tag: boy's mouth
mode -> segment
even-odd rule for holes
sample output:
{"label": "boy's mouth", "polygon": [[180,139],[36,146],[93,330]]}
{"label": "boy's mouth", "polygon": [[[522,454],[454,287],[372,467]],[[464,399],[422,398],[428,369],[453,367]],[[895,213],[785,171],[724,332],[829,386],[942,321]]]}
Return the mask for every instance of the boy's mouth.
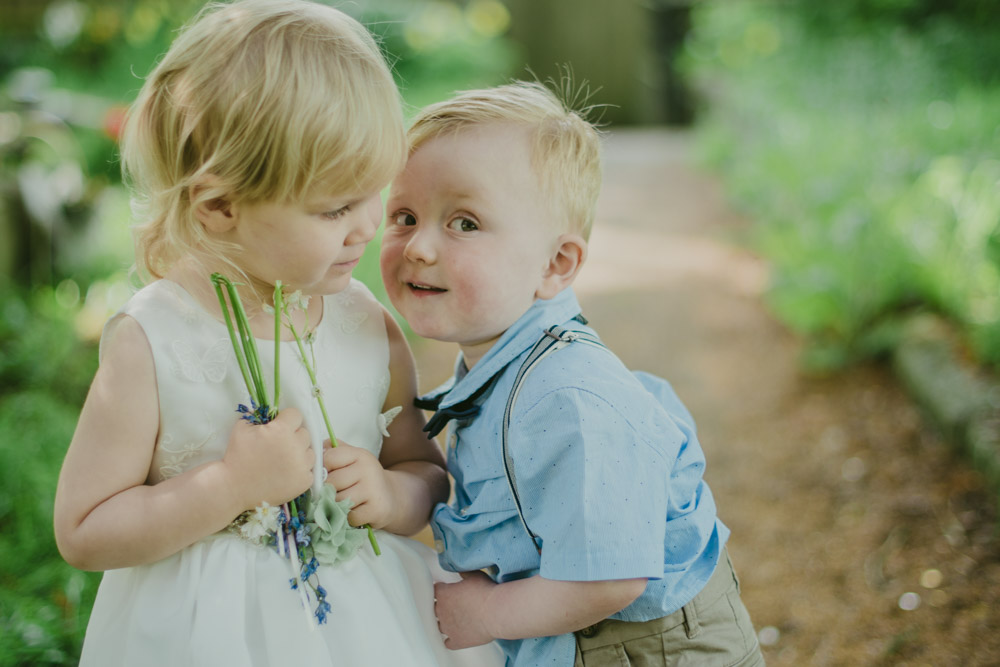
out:
{"label": "boy's mouth", "polygon": [[408,282],[407,285],[412,291],[424,293],[443,293],[447,291],[445,289],[423,284]]}

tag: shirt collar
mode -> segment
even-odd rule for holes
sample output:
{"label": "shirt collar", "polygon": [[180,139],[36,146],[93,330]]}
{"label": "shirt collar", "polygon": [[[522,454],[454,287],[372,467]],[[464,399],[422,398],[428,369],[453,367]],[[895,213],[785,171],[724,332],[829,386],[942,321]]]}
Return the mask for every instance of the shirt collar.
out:
{"label": "shirt collar", "polygon": [[447,408],[468,398],[489,382],[515,359],[533,346],[549,327],[563,324],[580,314],[581,310],[572,288],[567,288],[550,300],[538,299],[512,326],[508,328],[480,360],[464,374],[464,361],[459,354],[453,378],[425,396],[421,400],[434,400],[440,397],[440,408]]}

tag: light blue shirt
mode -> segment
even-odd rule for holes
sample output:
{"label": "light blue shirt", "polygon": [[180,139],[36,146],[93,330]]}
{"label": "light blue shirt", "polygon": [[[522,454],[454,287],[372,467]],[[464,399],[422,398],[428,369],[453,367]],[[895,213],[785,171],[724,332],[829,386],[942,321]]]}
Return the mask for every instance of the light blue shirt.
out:
{"label": "light blue shirt", "polygon": [[[713,572],[730,531],[718,520],[711,492],[702,478],[705,460],[689,413],[666,383],[642,374],[633,374],[608,350],[576,342],[550,355],[526,377],[509,423],[509,448],[516,472],[517,489],[528,526],[543,541],[540,555],[520,521],[504,470],[501,443],[502,419],[515,374],[545,329],[553,325],[593,332],[572,319],[581,312],[571,288],[549,300],[537,300],[469,372],[459,358],[455,377],[428,397],[440,399],[440,408],[453,407],[475,396],[479,414],[450,421],[446,438],[448,467],[455,480],[455,502],[437,505],[430,520],[443,567],[455,572],[485,570],[499,583],[540,575],[552,580],[585,581],[649,578],[642,596],[611,618],[628,621],[654,620],[678,610],[700,591]],[[573,665],[576,649],[572,633],[559,636],[501,642],[509,666]]]}

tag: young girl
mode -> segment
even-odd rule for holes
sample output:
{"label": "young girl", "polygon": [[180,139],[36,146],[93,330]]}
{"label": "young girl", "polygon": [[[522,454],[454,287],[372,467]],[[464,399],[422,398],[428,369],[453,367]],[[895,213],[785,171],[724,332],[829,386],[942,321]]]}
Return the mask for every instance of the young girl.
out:
{"label": "young girl", "polygon": [[[147,80],[128,118],[122,146],[123,162],[143,214],[137,237],[137,264],[152,280],[105,326],[101,362],[65,460],[56,495],[55,530],[65,560],[82,569],[105,571],[83,648],[82,665],[496,665],[496,647],[476,652],[445,650],[433,615],[432,582],[445,576],[426,547],[404,537],[425,525],[432,506],[449,493],[441,453],[421,432],[424,417],[413,405],[416,382],[410,351],[394,320],[350,274],[381,220],[380,191],[403,164],[405,145],[398,93],[374,41],[358,22],[327,6],[291,0],[252,0],[208,7],[180,36]],[[380,556],[366,542],[352,559],[315,573],[330,605],[325,624],[314,625],[290,581],[290,563],[274,549],[247,542],[226,528],[242,511],[292,500],[311,487],[316,493],[326,478],[352,505],[350,524],[375,527]],[[308,376],[289,331],[282,331],[280,415],[265,426],[239,420],[236,405],[250,402],[209,276],[217,270],[239,282],[264,369],[274,368],[274,319],[265,309],[276,282],[312,298],[291,316],[296,328],[310,331],[320,390],[341,444],[324,452],[325,425]],[[390,409],[403,408],[386,429]]]}

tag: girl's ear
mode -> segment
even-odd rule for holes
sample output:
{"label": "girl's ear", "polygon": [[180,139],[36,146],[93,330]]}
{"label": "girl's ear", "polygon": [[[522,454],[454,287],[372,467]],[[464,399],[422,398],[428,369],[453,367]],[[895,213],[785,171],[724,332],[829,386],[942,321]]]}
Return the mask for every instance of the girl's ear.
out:
{"label": "girl's ear", "polygon": [[586,240],[581,235],[568,233],[560,235],[557,241],[556,248],[543,274],[541,283],[535,294],[536,299],[551,299],[572,283],[586,258],[588,248]]}
{"label": "girl's ear", "polygon": [[191,187],[190,195],[194,208],[194,217],[211,233],[223,233],[231,230],[236,224],[236,214],[235,207],[227,195],[225,195],[214,177],[209,176],[203,183]]}

